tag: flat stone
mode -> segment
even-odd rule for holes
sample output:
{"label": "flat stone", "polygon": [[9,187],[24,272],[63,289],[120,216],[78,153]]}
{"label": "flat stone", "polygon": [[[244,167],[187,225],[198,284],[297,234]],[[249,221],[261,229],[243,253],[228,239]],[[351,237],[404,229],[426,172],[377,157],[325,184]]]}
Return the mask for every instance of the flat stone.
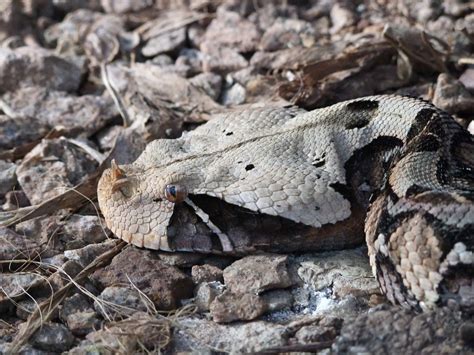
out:
{"label": "flat stone", "polygon": [[333,296],[339,298],[343,298],[349,295],[357,297],[363,296],[368,297],[372,294],[379,293],[379,287],[372,273],[365,251],[360,249],[352,250],[314,254],[299,257],[291,261],[291,265],[292,275],[295,271],[302,281],[313,289],[319,291],[330,287]]}
{"label": "flat stone", "polygon": [[[82,246],[90,244],[100,243],[107,239],[112,234],[105,226],[105,222],[97,216],[89,215],[81,215],[75,214],[68,217],[63,226],[61,238],[62,241],[68,241],[72,243],[76,242]],[[67,247],[67,242],[66,245],[66,249],[72,249]]]}
{"label": "flat stone", "polygon": [[218,281],[223,282],[223,271],[217,267],[209,264],[205,264],[203,265],[194,265],[191,270],[192,279],[195,284],[198,284],[204,282],[209,282]]}
{"label": "flat stone", "polygon": [[113,320],[127,317],[137,311],[146,311],[147,309],[146,299],[141,296],[139,292],[131,286],[110,286],[105,288],[97,298],[94,303],[95,310],[102,315],[105,319],[109,319]]}
{"label": "flat stone", "polygon": [[161,260],[166,264],[171,266],[184,267],[190,267],[200,262],[204,257],[202,254],[185,252],[174,252],[176,253],[168,252],[156,252],[156,254],[159,258]]}
{"label": "flat stone", "polygon": [[93,278],[105,287],[121,284],[126,285],[132,284],[142,292],[155,304],[158,309],[167,310],[175,308],[179,305],[180,300],[192,297],[193,285],[191,278],[187,276],[177,268],[166,264],[156,256],[156,254],[150,251],[130,247],[125,249],[112,260],[111,264],[93,274]]}
{"label": "flat stone", "polygon": [[236,294],[229,291],[226,291],[213,300],[210,306],[210,314],[215,322],[223,323],[227,323],[239,320],[251,320],[256,318],[265,313],[267,306],[263,299],[257,295],[252,293]]}
{"label": "flat stone", "polygon": [[472,352],[471,348],[460,339],[459,332],[463,322],[460,313],[454,312],[445,308],[420,314],[396,307],[383,307],[360,315],[354,320],[345,323],[341,331],[341,335],[337,337],[332,349],[335,353],[353,354],[368,353],[373,354],[386,353],[387,345],[390,344],[390,353],[397,354],[460,354]]}
{"label": "flat stone", "polygon": [[[21,87],[32,86],[38,85],[46,89],[73,92],[78,89],[81,82],[81,69],[72,63],[56,55],[51,51],[38,47],[21,47],[14,50],[4,48],[0,48],[0,81],[2,84],[2,92],[13,91]],[[17,73],[21,73],[20,77]]]}
{"label": "flat stone", "polygon": [[122,14],[140,11],[152,6],[154,2],[151,0],[100,0],[101,5],[105,12]]}
{"label": "flat stone", "polygon": [[313,25],[313,24],[306,21],[296,19],[284,18],[278,18],[265,32],[262,37],[258,48],[265,51],[273,51],[287,48],[304,46],[302,47],[312,47],[315,43],[317,34]]}
{"label": "flat stone", "polygon": [[267,254],[263,255],[247,256],[235,262],[225,269],[223,275],[226,286],[234,293],[259,293],[270,289],[285,288],[292,285],[292,281],[288,273],[287,266],[288,256]]}
{"label": "flat stone", "polygon": [[[207,351],[209,348],[234,354],[244,354],[257,353],[269,348],[281,346],[287,344],[287,328],[283,325],[260,321],[255,321],[246,323],[218,324],[210,320],[195,318],[183,319],[180,323],[180,328],[175,331],[174,336],[174,344],[176,348],[186,351]],[[193,335],[191,338],[189,334]]]}
{"label": "flat stone", "polygon": [[212,72],[220,74],[225,74],[242,69],[248,66],[248,61],[238,52],[234,48],[220,47],[212,47],[204,52],[203,61],[203,71],[208,72]]}
{"label": "flat stone", "polygon": [[48,90],[42,87],[26,87],[6,94],[2,96],[2,107],[10,116],[19,117],[35,117],[38,123],[33,123],[34,126],[49,127],[62,126],[70,130],[75,129],[85,132],[91,135],[102,128],[115,117],[119,114],[111,98],[107,96],[88,95],[76,96],[64,92]]}
{"label": "flat stone", "polygon": [[74,313],[67,317],[67,325],[72,334],[76,336],[83,336],[95,330],[100,328],[102,324],[102,320],[98,316],[97,312],[93,311],[86,311]]}
{"label": "flat stone", "polygon": [[256,25],[242,17],[238,13],[219,9],[216,17],[208,26],[201,44],[201,51],[207,52],[202,48],[217,47],[229,47],[237,49],[240,52],[251,52],[255,50],[258,44],[260,35]]}
{"label": "flat stone", "polygon": [[79,249],[67,250],[64,252],[64,256],[71,260],[75,261],[84,267],[88,265],[100,255],[104,253],[112,248],[116,245],[117,241],[115,240],[108,240],[102,243],[100,243],[87,245]]}
{"label": "flat stone", "polygon": [[169,325],[162,317],[158,318],[143,312],[135,312],[127,319],[123,321],[114,322],[113,326],[109,326],[104,329],[99,330],[89,333],[84,340],[80,342],[77,346],[69,351],[68,354],[80,355],[88,353],[96,353],[107,354],[114,353],[135,354],[141,352],[145,349],[157,349],[157,347],[169,340],[171,333]]}
{"label": "flat stone", "polygon": [[81,182],[86,178],[88,174],[94,172],[99,163],[82,149],[65,138],[59,138],[44,140],[26,155],[18,167],[16,172],[19,183],[25,193],[32,204],[38,204],[67,190]]}
{"label": "flat stone", "polygon": [[2,291],[0,294],[0,302],[8,300],[11,298],[14,298],[24,294],[31,288],[35,287],[43,283],[44,279],[41,275],[32,273],[19,273],[8,274],[10,273],[0,274],[0,285],[2,285]]}
{"label": "flat stone", "polygon": [[32,120],[31,118],[12,115],[16,117],[11,117],[4,115],[0,115],[0,149],[9,149],[23,145],[32,142],[41,138],[48,132],[48,124],[39,120]]}
{"label": "flat stone", "polygon": [[167,31],[149,39],[142,49],[142,54],[146,57],[152,57],[159,54],[164,53],[175,51],[179,48],[185,43],[186,39],[186,31],[185,27],[181,27],[173,30]]}

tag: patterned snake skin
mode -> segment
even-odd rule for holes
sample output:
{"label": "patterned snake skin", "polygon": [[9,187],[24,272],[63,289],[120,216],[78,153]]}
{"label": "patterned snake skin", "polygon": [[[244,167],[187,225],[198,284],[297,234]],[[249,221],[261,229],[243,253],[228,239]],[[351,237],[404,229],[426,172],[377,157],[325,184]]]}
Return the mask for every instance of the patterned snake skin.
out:
{"label": "patterned snake skin", "polygon": [[[178,139],[153,141],[133,164],[113,167],[104,172],[98,187],[98,200],[108,227],[120,238],[139,247],[169,251],[190,251],[237,254],[241,252],[314,250],[319,241],[335,240],[336,248],[353,245],[364,227],[371,265],[382,290],[391,302],[414,308],[429,309],[441,304],[454,303],[471,312],[474,308],[474,138],[447,114],[428,103],[417,99],[395,96],[372,96],[344,102],[309,112],[293,108],[268,108],[225,113]],[[241,243],[235,237],[239,222],[227,222],[235,209],[240,215],[242,225],[250,218],[265,220],[248,229],[251,236],[262,224],[270,226],[276,223],[283,232],[281,237],[268,237],[263,241],[257,235]],[[176,230],[185,226],[174,214],[179,214],[183,206],[193,211],[200,221],[185,238],[179,238]],[[200,206],[202,198],[216,201],[225,207],[217,207],[213,213]],[[199,224],[208,229],[211,241],[197,238]],[[293,231],[294,243],[278,241],[290,238]]]}

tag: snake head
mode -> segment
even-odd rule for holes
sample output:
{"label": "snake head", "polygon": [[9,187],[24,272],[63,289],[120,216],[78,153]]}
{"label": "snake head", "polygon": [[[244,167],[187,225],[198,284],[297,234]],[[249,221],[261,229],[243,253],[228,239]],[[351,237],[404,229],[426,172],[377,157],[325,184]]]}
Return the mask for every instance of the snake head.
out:
{"label": "snake head", "polygon": [[105,219],[107,227],[118,237],[137,246],[158,250],[171,250],[168,242],[167,229],[176,203],[183,201],[187,195],[187,191],[183,186],[160,179],[155,179],[150,183],[145,177],[144,171],[133,165],[124,165],[119,167],[113,160],[110,168],[105,170],[98,184],[98,202]]}

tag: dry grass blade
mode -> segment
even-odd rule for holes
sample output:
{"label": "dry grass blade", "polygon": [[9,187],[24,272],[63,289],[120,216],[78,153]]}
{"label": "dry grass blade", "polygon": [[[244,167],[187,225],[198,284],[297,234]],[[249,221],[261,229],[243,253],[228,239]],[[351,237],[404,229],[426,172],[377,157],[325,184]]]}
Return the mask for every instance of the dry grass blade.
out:
{"label": "dry grass blade", "polygon": [[68,294],[70,290],[96,270],[108,264],[114,256],[118,254],[126,244],[124,241],[118,241],[115,247],[99,256],[79,273],[74,279],[60,289],[47,300],[41,303],[29,317],[26,326],[16,335],[8,352],[8,354],[17,354],[21,348],[36,331],[41,327],[42,323],[49,320],[54,311],[61,303]]}

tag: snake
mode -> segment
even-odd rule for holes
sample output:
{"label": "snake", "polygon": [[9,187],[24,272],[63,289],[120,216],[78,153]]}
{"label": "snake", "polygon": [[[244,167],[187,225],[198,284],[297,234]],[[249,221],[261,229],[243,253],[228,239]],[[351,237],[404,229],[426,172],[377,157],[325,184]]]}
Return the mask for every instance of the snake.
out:
{"label": "snake", "polygon": [[269,251],[296,252],[351,247],[365,239],[370,265],[383,293],[392,303],[422,311],[451,304],[470,312],[474,311],[474,138],[452,116],[421,99],[395,95],[375,95],[342,102],[308,111],[292,106],[270,106],[230,110],[213,116],[211,120],[176,139],[158,139],[150,142],[134,163],[118,165],[113,161],[110,168],[105,170],[98,183],[98,202],[108,228],[119,238],[138,247],[173,252],[180,251],[236,255]]}

